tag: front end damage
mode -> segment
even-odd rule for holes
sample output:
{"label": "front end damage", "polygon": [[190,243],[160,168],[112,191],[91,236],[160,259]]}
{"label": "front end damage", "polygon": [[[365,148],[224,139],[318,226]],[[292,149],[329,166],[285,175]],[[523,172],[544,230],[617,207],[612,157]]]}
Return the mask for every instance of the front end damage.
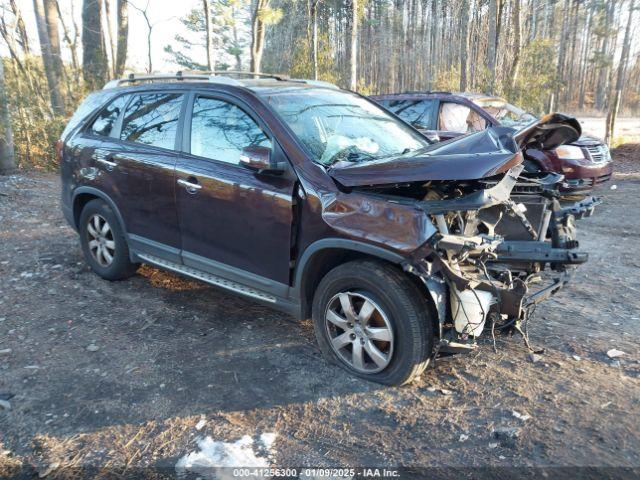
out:
{"label": "front end damage", "polygon": [[[323,217],[327,223],[340,232],[394,249],[405,257],[403,268],[421,280],[437,312],[439,340],[438,351],[454,353],[468,351],[475,347],[475,341],[489,324],[493,335],[495,329],[513,328],[521,333],[528,347],[526,324],[538,304],[560,290],[569,280],[574,267],[587,261],[587,254],[579,250],[575,221],[591,214],[600,201],[593,197],[571,205],[562,205],[550,180],[534,181],[539,188],[514,192],[514,186],[522,184],[522,143],[501,131],[488,131],[475,140],[475,146],[482,145],[486,168],[475,164],[477,176],[456,172],[462,179],[446,178],[440,164],[446,156],[441,150],[430,159],[425,156],[415,159],[419,181],[412,180],[403,158],[404,171],[393,170],[391,184],[377,177],[387,166],[379,162],[371,168],[342,169],[332,175],[344,192],[323,200]],[[455,141],[446,146],[459,160],[461,153],[455,149]],[[552,136],[554,130],[544,129],[545,134]],[[479,163],[478,153],[469,152]],[[358,169],[364,180],[358,181]]]}

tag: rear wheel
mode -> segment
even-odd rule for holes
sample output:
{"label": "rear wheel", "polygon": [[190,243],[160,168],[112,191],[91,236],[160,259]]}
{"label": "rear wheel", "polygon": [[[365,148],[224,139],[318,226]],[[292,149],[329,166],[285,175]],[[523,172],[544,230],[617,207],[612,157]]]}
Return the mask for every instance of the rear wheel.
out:
{"label": "rear wheel", "polygon": [[138,265],[131,262],[129,256],[129,250],[123,231],[115,214],[103,200],[96,199],[87,203],[80,214],[79,225],[80,243],[87,262],[95,273],[108,280],[119,280],[127,278],[133,275],[137,269]]}
{"label": "rear wheel", "polygon": [[316,337],[321,350],[327,359],[357,376],[376,382],[391,385],[399,385],[408,383],[424,371],[433,348],[433,333],[429,306],[424,297],[425,292],[420,290],[404,273],[392,265],[366,260],[360,260],[344,264],[330,271],[321,281],[315,293],[312,312]]}

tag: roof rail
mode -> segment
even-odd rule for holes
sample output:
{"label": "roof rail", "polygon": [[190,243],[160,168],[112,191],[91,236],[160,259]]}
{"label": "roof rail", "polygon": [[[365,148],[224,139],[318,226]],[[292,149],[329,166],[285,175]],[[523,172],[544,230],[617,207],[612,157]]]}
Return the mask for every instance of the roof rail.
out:
{"label": "roof rail", "polygon": [[340,88],[336,85],[332,83],[324,81],[319,80],[301,79],[293,78],[289,81],[304,83],[309,85],[330,88],[334,89],[338,89]]}
{"label": "roof rail", "polygon": [[289,79],[286,75],[276,74],[271,74],[243,71],[219,71],[197,72],[187,72],[179,71],[175,73],[147,74],[137,74],[131,73],[126,77],[109,81],[104,85],[103,89],[108,89],[118,87],[124,84],[129,84],[143,82],[166,81],[182,81],[186,80],[205,81],[216,83],[221,83],[239,86],[243,86],[241,82],[228,76],[243,76],[267,78],[272,78],[281,81],[285,81]]}

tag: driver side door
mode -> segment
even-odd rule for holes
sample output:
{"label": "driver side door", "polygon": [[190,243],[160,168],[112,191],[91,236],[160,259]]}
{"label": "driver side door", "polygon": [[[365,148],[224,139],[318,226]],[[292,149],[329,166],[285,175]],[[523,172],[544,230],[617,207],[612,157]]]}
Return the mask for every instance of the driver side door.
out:
{"label": "driver side door", "polygon": [[245,103],[223,94],[193,93],[190,98],[185,119],[181,156],[176,165],[176,199],[182,246],[182,259],[185,265],[243,283],[251,282],[260,284],[266,289],[270,286],[279,291],[286,288],[289,278],[293,208],[293,191],[296,177],[291,173],[276,175],[252,171],[241,165],[239,160],[242,149],[251,146],[269,146],[277,160],[286,162],[283,151],[267,128]]}

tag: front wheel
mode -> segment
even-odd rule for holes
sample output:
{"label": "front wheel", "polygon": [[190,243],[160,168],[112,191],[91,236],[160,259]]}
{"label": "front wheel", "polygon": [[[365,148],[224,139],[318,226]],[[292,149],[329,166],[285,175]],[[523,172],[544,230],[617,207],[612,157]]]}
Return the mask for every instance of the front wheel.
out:
{"label": "front wheel", "polygon": [[433,349],[433,333],[430,309],[424,297],[425,292],[417,287],[403,272],[391,265],[369,260],[360,260],[346,263],[330,271],[321,281],[315,294],[312,311],[316,338],[325,358],[358,376],[376,382],[391,385],[402,385],[410,382],[424,371]]}

